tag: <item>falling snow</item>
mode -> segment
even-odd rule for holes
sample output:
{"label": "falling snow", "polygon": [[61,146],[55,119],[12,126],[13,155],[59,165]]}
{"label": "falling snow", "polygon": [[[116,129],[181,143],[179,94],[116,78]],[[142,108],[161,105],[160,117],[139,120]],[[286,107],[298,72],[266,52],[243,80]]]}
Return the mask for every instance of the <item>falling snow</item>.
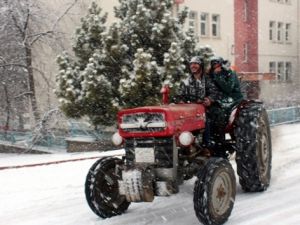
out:
{"label": "falling snow", "polygon": [[[86,202],[84,192],[84,185],[86,174],[96,159],[52,165],[18,169],[0,170],[0,179],[2,183],[0,191],[0,218],[4,225],[51,225],[55,224],[66,225],[98,224],[105,225],[167,225],[195,225],[200,224],[194,214],[193,201],[193,188],[195,179],[188,180],[181,186],[178,194],[168,197],[156,197],[152,203],[132,203],[125,214],[104,220],[96,216],[89,208]],[[300,187],[300,123],[290,125],[284,125],[272,128],[273,148],[273,161],[271,185],[266,192],[258,193],[244,193],[238,184],[234,208],[227,224],[232,225],[242,225],[265,224],[280,225],[284,224],[293,225],[300,224],[299,210],[300,206],[300,198],[298,194]],[[102,156],[122,153],[122,150],[100,153],[96,152],[84,153],[59,153],[48,155],[26,155],[0,154],[0,165],[4,166],[37,163],[66,159],[96,156]],[[231,161],[234,167],[235,163]]]}

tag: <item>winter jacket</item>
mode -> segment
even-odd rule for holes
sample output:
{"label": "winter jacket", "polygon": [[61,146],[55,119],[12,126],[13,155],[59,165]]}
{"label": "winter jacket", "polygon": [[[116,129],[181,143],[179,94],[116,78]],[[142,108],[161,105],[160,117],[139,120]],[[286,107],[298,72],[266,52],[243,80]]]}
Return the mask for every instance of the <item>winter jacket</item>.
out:
{"label": "winter jacket", "polygon": [[243,98],[243,96],[240,89],[240,84],[238,79],[236,73],[231,70],[225,70],[223,69],[219,74],[211,73],[208,75],[214,85],[214,89],[213,87],[211,91],[209,87],[206,88],[206,96],[210,98],[211,99],[222,108],[229,111],[235,106],[240,103],[240,102]]}
{"label": "winter jacket", "polygon": [[207,106],[206,117],[207,119],[205,133],[205,138],[204,140],[206,145],[213,150],[215,155],[226,156],[224,149],[225,139],[225,129],[228,122],[229,117],[233,107],[240,103],[243,98],[240,88],[239,81],[235,73],[230,70],[225,70],[223,69],[220,74],[208,73],[206,80],[206,96],[212,100],[212,104],[208,107]]}
{"label": "winter jacket", "polygon": [[202,76],[201,80],[195,79],[193,75],[190,75],[190,76],[182,81],[180,85],[178,95],[179,95],[179,99],[180,101],[189,102],[193,102],[195,103],[203,100],[205,96],[205,84],[206,80],[205,76]]}

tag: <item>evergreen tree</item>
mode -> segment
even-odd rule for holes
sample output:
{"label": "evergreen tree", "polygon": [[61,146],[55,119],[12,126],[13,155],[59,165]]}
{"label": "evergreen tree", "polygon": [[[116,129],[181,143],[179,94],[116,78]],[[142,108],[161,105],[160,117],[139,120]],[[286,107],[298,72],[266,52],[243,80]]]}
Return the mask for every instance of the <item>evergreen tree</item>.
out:
{"label": "evergreen tree", "polygon": [[87,16],[81,19],[81,27],[76,30],[75,37],[75,41],[73,48],[75,55],[75,60],[70,59],[68,55],[65,54],[58,56],[57,61],[60,71],[57,77],[57,83],[58,87],[56,93],[61,104],[61,108],[66,115],[70,117],[76,118],[84,116],[88,116],[94,125],[109,125],[113,124],[115,120],[116,106],[114,105],[111,81],[107,79],[106,73],[107,67],[104,60],[106,57],[104,49],[105,47],[104,37],[108,39],[105,25],[107,14],[102,15],[102,9],[94,2],[93,2],[86,15]]}
{"label": "evergreen tree", "polygon": [[111,84],[103,74],[101,73],[103,65],[101,63],[101,55],[95,52],[92,57],[89,58],[89,62],[84,70],[81,74],[82,78],[81,86],[82,88],[80,99],[82,99],[82,103],[85,107],[85,114],[90,118],[91,122],[95,125],[101,124],[106,125],[112,124],[114,122],[115,116],[117,109],[113,104],[112,99],[112,91]]}
{"label": "evergreen tree", "polygon": [[176,87],[177,84],[180,79],[185,72],[186,67],[185,67],[184,63],[184,59],[182,56],[181,51],[182,51],[176,42],[173,42],[170,48],[167,53],[164,54],[164,64],[165,78],[165,82],[168,83],[170,87]]}
{"label": "evergreen tree", "polygon": [[119,108],[158,104],[160,100],[160,90],[164,82],[168,82],[175,92],[178,82],[188,73],[187,61],[197,53],[204,54],[203,49],[196,50],[192,31],[184,33],[183,28],[187,14],[187,8],[181,12],[175,18],[172,13],[173,0],[119,0],[119,6],[115,8],[115,16],[120,19],[118,23],[114,23],[106,32],[105,24],[107,15],[102,15],[101,10],[96,3],[92,4],[86,17],[81,20],[81,27],[76,30],[75,41],[73,48],[76,59],[72,61],[69,56],[63,55],[58,57],[60,72],[57,77],[58,88],[57,93],[65,113],[70,116],[75,117],[87,115],[95,125],[105,125],[112,124],[115,120],[115,112]]}
{"label": "evergreen tree", "polygon": [[[143,53],[151,55],[152,64],[156,64],[158,72],[157,80],[147,78],[147,73],[140,74],[139,80],[145,80],[139,82],[135,85],[134,90],[142,90],[146,81],[151,82],[153,96],[160,96],[159,91],[165,81],[169,82],[171,86],[180,80],[187,72],[186,62],[195,52],[195,42],[191,34],[187,34],[183,31],[183,27],[187,14],[187,10],[180,12],[178,17],[174,17],[172,14],[173,0],[119,0],[120,6],[115,8],[116,17],[120,18],[120,34],[121,42],[128,47],[127,57],[132,63],[135,59],[135,55],[139,49],[143,49]],[[145,95],[135,95],[128,91],[121,93],[124,106],[131,107],[130,98],[134,96],[135,102],[139,102],[142,106],[146,104],[146,100]],[[132,79],[128,77],[128,73],[132,73],[131,76],[136,75],[136,69],[132,70],[133,68],[127,67],[126,74],[121,72],[121,79]],[[158,99],[150,98],[154,101],[147,100],[147,104],[156,104]],[[120,91],[125,90],[121,88]]]}
{"label": "evergreen tree", "polygon": [[205,46],[203,46],[196,48],[195,53],[195,55],[201,56],[204,62],[204,63],[206,70],[209,66],[210,59],[214,54],[214,53],[211,47],[207,45]]}
{"label": "evergreen tree", "polygon": [[124,105],[124,101],[121,97],[121,93],[119,92],[120,82],[121,79],[128,79],[132,70],[133,72],[133,57],[129,53],[129,49],[126,43],[121,41],[122,36],[121,36],[119,24],[114,23],[110,28],[107,35],[105,37],[105,42],[103,47],[100,61],[101,61],[103,73],[106,77],[111,83],[112,92],[113,100],[115,105],[120,106]]}
{"label": "evergreen tree", "polygon": [[104,44],[103,37],[106,30],[105,24],[107,19],[107,12],[102,16],[102,9],[93,1],[88,10],[88,14],[83,18],[81,18],[81,27],[76,29],[75,36],[75,42],[73,45],[73,50],[77,59],[81,69],[85,69],[84,68],[90,57],[94,54],[95,50],[102,49]]}
{"label": "evergreen tree", "polygon": [[79,67],[75,66],[75,65],[70,59],[67,53],[63,53],[62,55],[58,56],[57,61],[60,70],[58,76],[57,74],[56,80],[58,87],[56,90],[56,94],[61,105],[62,110],[67,116],[71,117],[76,118],[80,117],[83,112],[84,108],[82,107],[82,103],[80,99],[81,91],[81,81]]}
{"label": "evergreen tree", "polygon": [[121,90],[123,100],[126,102],[126,106],[130,107],[134,107],[155,104],[159,104],[160,94],[161,82],[159,70],[155,61],[152,61],[152,57],[150,53],[146,53],[143,49],[138,49],[135,55],[135,59],[133,62],[134,70],[129,79],[122,79],[120,88]]}

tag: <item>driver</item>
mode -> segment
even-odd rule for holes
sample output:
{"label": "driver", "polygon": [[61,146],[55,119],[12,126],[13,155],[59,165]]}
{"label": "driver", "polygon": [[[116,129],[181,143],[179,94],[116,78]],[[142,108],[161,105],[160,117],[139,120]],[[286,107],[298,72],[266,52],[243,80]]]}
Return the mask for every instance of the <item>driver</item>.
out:
{"label": "driver", "polygon": [[182,81],[180,85],[178,95],[179,93],[179,98],[180,102],[201,103],[203,100],[205,96],[205,82],[204,65],[203,61],[200,57],[196,56],[192,57],[189,63],[189,67],[191,72],[190,76]]}

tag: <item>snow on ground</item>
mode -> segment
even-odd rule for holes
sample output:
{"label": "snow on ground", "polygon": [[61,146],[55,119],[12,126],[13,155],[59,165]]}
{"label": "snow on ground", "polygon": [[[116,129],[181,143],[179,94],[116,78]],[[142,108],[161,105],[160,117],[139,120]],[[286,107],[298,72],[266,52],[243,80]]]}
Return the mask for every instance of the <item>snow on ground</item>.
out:
{"label": "snow on ground", "polygon": [[[132,203],[125,214],[105,220],[97,217],[89,208],[85,200],[84,189],[85,175],[96,159],[81,161],[71,162],[51,165],[17,169],[0,170],[0,225],[119,225],[183,225],[195,225],[199,224],[194,212],[192,199],[194,179],[187,181],[180,188],[180,193],[169,197],[156,197],[153,203]],[[272,128],[273,150],[273,165],[271,187],[264,193],[244,193],[238,184],[237,194],[234,208],[227,224],[234,225],[263,225],[267,224],[278,225],[300,225],[300,123],[290,125],[284,125]],[[6,166],[46,162],[50,161],[99,156],[113,153],[109,152],[103,153],[93,152],[91,153],[60,153],[48,155],[30,155],[0,154],[0,167]],[[112,154],[119,154],[123,151],[117,151]]]}

